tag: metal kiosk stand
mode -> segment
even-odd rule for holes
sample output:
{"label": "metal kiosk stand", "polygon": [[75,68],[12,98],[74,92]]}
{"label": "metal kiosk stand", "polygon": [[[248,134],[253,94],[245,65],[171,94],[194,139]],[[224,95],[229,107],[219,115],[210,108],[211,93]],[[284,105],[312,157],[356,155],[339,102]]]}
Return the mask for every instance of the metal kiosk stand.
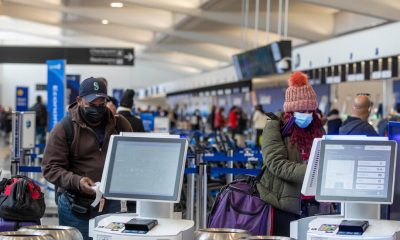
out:
{"label": "metal kiosk stand", "polygon": [[12,114],[12,143],[11,170],[11,175],[15,175],[20,174],[20,165],[25,166],[30,165],[31,161],[31,153],[35,146],[35,136],[36,116],[36,112],[21,112],[14,111]]}

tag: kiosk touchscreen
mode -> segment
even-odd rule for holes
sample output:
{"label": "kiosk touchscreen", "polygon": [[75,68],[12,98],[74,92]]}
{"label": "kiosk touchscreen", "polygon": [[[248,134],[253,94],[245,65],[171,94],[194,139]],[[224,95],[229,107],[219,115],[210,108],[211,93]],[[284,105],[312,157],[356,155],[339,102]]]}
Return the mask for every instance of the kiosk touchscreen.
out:
{"label": "kiosk touchscreen", "polygon": [[322,140],[321,144],[320,159],[318,171],[317,189],[316,200],[322,202],[344,202],[344,216],[319,216],[313,219],[308,223],[307,240],[318,239],[334,239],[339,240],[346,239],[359,240],[363,239],[374,240],[395,240],[399,236],[400,222],[383,220],[380,220],[380,204],[391,204],[393,201],[394,179],[394,175],[396,167],[396,161],[397,145],[395,141],[376,141],[364,140]]}
{"label": "kiosk touchscreen", "polygon": [[396,161],[396,150],[397,146],[395,141],[376,141],[354,140],[341,141],[339,140],[323,140],[321,143],[321,159],[318,174],[318,182],[316,199],[319,201],[356,202],[384,204],[391,204],[393,200],[394,176]]}
{"label": "kiosk touchscreen", "polygon": [[105,198],[110,199],[115,199],[138,200],[156,202],[179,202],[186,158],[187,144],[186,139],[170,138],[113,136],[111,140],[102,177],[102,183],[101,190]]}
{"label": "kiosk touchscreen", "polygon": [[321,143],[322,140],[338,140],[345,141],[352,140],[375,141],[386,141],[389,139],[386,137],[369,137],[362,135],[324,135],[323,138],[315,138],[313,143],[308,161],[306,172],[301,191],[302,194],[306,196],[315,196],[318,183],[318,172],[320,159]]}

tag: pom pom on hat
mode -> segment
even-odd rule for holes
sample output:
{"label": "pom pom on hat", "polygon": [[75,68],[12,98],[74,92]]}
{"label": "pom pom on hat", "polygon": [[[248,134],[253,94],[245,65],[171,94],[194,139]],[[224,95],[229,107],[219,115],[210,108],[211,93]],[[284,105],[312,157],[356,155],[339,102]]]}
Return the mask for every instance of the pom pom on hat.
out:
{"label": "pom pom on hat", "polygon": [[308,84],[308,79],[307,75],[299,71],[297,71],[293,73],[288,80],[288,83],[289,87],[299,87],[304,86]]}
{"label": "pom pom on hat", "polygon": [[313,111],[317,108],[317,97],[313,87],[309,84],[307,75],[301,72],[297,71],[292,74],[288,80],[289,87],[287,89],[285,95],[284,112],[291,112],[304,111],[308,110]]}

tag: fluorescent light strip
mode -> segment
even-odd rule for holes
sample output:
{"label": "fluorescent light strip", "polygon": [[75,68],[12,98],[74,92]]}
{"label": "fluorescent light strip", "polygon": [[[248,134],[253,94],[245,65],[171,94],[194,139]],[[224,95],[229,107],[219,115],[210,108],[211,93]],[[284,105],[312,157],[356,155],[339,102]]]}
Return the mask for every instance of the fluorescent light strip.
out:
{"label": "fluorescent light strip", "polygon": [[121,8],[125,5],[121,2],[113,2],[109,4],[111,5],[110,6],[113,8]]}

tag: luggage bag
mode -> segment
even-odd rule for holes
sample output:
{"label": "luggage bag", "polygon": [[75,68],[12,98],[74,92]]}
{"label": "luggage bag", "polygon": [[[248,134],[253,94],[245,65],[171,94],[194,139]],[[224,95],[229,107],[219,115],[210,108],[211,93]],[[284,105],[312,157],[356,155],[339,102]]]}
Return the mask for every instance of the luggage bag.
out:
{"label": "luggage bag", "polygon": [[5,220],[2,218],[0,218],[0,232],[16,231],[20,228],[23,227],[36,225],[40,225],[40,221],[17,221]]}
{"label": "luggage bag", "polygon": [[271,224],[273,215],[271,206],[260,198],[256,186],[260,179],[265,169],[263,169],[258,177],[247,176],[244,178],[236,180],[224,187],[218,195],[212,208],[208,218],[207,228],[229,228],[247,230],[253,235],[270,235],[272,228]]}

